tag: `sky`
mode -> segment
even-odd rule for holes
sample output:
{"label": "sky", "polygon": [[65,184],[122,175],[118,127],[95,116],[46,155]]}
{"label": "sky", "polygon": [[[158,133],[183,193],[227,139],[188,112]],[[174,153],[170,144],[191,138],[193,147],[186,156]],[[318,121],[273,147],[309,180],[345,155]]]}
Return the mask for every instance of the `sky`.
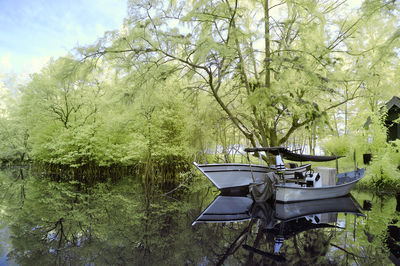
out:
{"label": "sky", "polygon": [[56,58],[65,55],[78,45],[82,46],[94,43],[107,31],[120,29],[127,11],[127,0],[0,0],[0,74],[27,74],[39,71],[51,57]]}

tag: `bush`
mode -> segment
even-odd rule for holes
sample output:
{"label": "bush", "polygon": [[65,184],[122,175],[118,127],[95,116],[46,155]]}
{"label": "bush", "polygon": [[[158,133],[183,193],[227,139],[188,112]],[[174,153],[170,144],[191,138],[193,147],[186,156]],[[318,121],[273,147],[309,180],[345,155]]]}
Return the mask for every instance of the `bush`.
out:
{"label": "bush", "polygon": [[370,165],[367,169],[365,176],[361,184],[369,188],[380,190],[391,190],[395,189],[400,186],[400,172],[399,168],[400,160],[400,155],[399,151],[400,145],[400,141],[396,141],[391,143],[391,145],[386,145],[380,149],[376,151],[373,155],[372,161]]}
{"label": "bush", "polygon": [[322,144],[322,148],[325,153],[325,154],[329,154],[341,156],[344,156],[350,153],[351,141],[350,137],[346,135],[347,136],[333,136],[328,139],[325,140]]}

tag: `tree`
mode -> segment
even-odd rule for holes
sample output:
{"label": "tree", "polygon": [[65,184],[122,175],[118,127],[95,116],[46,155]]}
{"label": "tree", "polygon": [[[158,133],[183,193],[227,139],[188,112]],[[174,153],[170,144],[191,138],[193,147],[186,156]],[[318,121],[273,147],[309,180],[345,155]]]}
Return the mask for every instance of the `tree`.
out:
{"label": "tree", "polygon": [[[11,89],[14,87],[14,84],[10,85],[12,82],[12,77],[3,77],[9,81],[7,82],[0,81],[0,139],[3,141],[0,141],[0,162],[7,163],[14,163],[21,162],[27,159],[26,155],[29,149],[29,145],[27,141],[28,137],[28,133],[26,127],[16,112],[16,106],[18,106],[18,94],[14,92],[14,96]],[[6,83],[10,83],[7,86]]]}
{"label": "tree", "polygon": [[[398,53],[399,41],[399,34],[397,29],[399,5],[395,2],[389,1],[364,1],[359,12],[369,18],[362,21],[351,37],[345,40],[345,44],[354,56],[347,58],[343,67],[353,71],[358,80],[362,81],[359,96],[355,101],[346,103],[330,115],[336,129],[336,136],[327,141],[325,146],[332,152],[341,152],[353,157],[355,151],[360,164],[362,161],[362,154],[374,152],[376,158],[383,158],[392,153],[389,148],[384,152],[378,152],[382,147],[386,147],[386,135],[379,124],[365,129],[366,120],[372,120],[376,121],[376,117],[382,115],[381,107],[398,92],[399,85],[397,76],[399,61]],[[345,87],[344,93],[348,93],[348,89]],[[396,165],[391,158],[390,162]]]}
{"label": "tree", "polygon": [[[120,62],[103,60],[80,62],[70,57],[64,57],[50,62],[40,73],[33,74],[30,81],[19,89],[21,102],[13,109],[19,120],[23,121],[27,131],[26,141],[31,145],[30,156],[34,161],[52,169],[63,169],[70,172],[64,177],[90,183],[119,175],[110,174],[109,169],[129,169],[139,175],[151,168],[155,172],[149,175],[152,180],[157,178],[157,184],[151,181],[151,187],[158,185],[173,186],[179,178],[178,173],[187,170],[192,152],[190,144],[191,139],[187,133],[195,122],[190,112],[189,104],[181,90],[182,82],[177,83],[174,75],[151,72],[148,63],[137,65],[138,71],[127,72],[119,71]],[[175,66],[164,65],[163,69],[167,72]],[[0,145],[9,145],[10,141],[0,141]],[[0,126],[0,134],[6,135],[2,131]]]}
{"label": "tree", "polygon": [[[79,164],[79,158],[85,157],[88,151],[86,146],[87,142],[95,131],[95,126],[97,119],[100,101],[103,94],[104,81],[99,81],[98,72],[90,71],[87,65],[76,66],[78,62],[68,56],[51,62],[38,73],[32,75],[31,80],[27,85],[21,86],[20,91],[21,96],[20,103],[15,109],[19,116],[25,123],[29,133],[29,141],[32,145],[32,149],[31,154],[36,160],[48,163],[62,163]],[[79,147],[79,140],[83,140],[79,136],[85,134],[85,142]]]}
{"label": "tree", "polygon": [[343,11],[347,16],[343,2],[295,1],[278,2],[268,1],[253,1],[249,2],[224,0],[204,1],[172,1],[168,3],[148,0],[148,1],[129,1],[129,14],[124,28],[118,36],[106,36],[105,41],[113,40],[111,46],[101,42],[94,46],[81,50],[85,58],[107,55],[125,63],[127,71],[139,62],[149,62],[156,69],[163,65],[174,65],[174,71],[191,79],[191,88],[211,95],[225,114],[254,147],[259,143],[264,146],[277,146],[285,143],[296,130],[310,124],[317,118],[325,122],[327,112],[357,97],[363,81],[355,77],[353,71],[344,67],[346,58],[353,56],[350,49],[345,42],[373,12],[365,13],[350,19],[339,17],[335,14]]}

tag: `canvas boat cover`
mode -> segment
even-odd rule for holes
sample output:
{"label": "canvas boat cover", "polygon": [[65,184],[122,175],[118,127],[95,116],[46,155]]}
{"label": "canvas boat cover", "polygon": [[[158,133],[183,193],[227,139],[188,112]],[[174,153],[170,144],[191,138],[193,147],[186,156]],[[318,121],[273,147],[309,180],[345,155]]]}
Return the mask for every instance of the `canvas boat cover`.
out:
{"label": "canvas boat cover", "polygon": [[255,177],[255,182],[249,185],[249,191],[250,193],[253,197],[254,201],[259,202],[264,202],[273,197],[275,193],[275,186],[279,181],[279,176],[272,172],[270,172],[263,175]]}
{"label": "canvas boat cover", "polygon": [[331,161],[345,156],[324,156],[308,155],[295,153],[283,147],[257,147],[255,148],[247,148],[243,151],[248,152],[263,152],[261,151],[267,152],[274,155],[280,155],[284,158],[291,161],[299,161],[297,162],[312,161],[316,162]]}

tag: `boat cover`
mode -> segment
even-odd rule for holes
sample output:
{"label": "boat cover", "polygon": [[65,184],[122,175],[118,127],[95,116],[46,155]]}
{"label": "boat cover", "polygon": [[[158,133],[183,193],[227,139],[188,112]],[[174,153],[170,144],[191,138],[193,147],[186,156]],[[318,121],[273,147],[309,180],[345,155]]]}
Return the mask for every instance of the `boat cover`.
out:
{"label": "boat cover", "polygon": [[283,147],[257,147],[255,148],[247,148],[243,151],[248,152],[260,152],[262,151],[270,153],[274,155],[280,155],[284,158],[288,160],[301,162],[308,161],[320,162],[327,161],[335,160],[345,156],[324,156],[308,155],[295,153]]}
{"label": "boat cover", "polygon": [[273,172],[270,172],[263,175],[257,176],[255,178],[255,182],[249,185],[249,191],[253,197],[253,199],[257,202],[264,202],[271,198],[275,193],[275,184],[279,182],[279,176]]}

